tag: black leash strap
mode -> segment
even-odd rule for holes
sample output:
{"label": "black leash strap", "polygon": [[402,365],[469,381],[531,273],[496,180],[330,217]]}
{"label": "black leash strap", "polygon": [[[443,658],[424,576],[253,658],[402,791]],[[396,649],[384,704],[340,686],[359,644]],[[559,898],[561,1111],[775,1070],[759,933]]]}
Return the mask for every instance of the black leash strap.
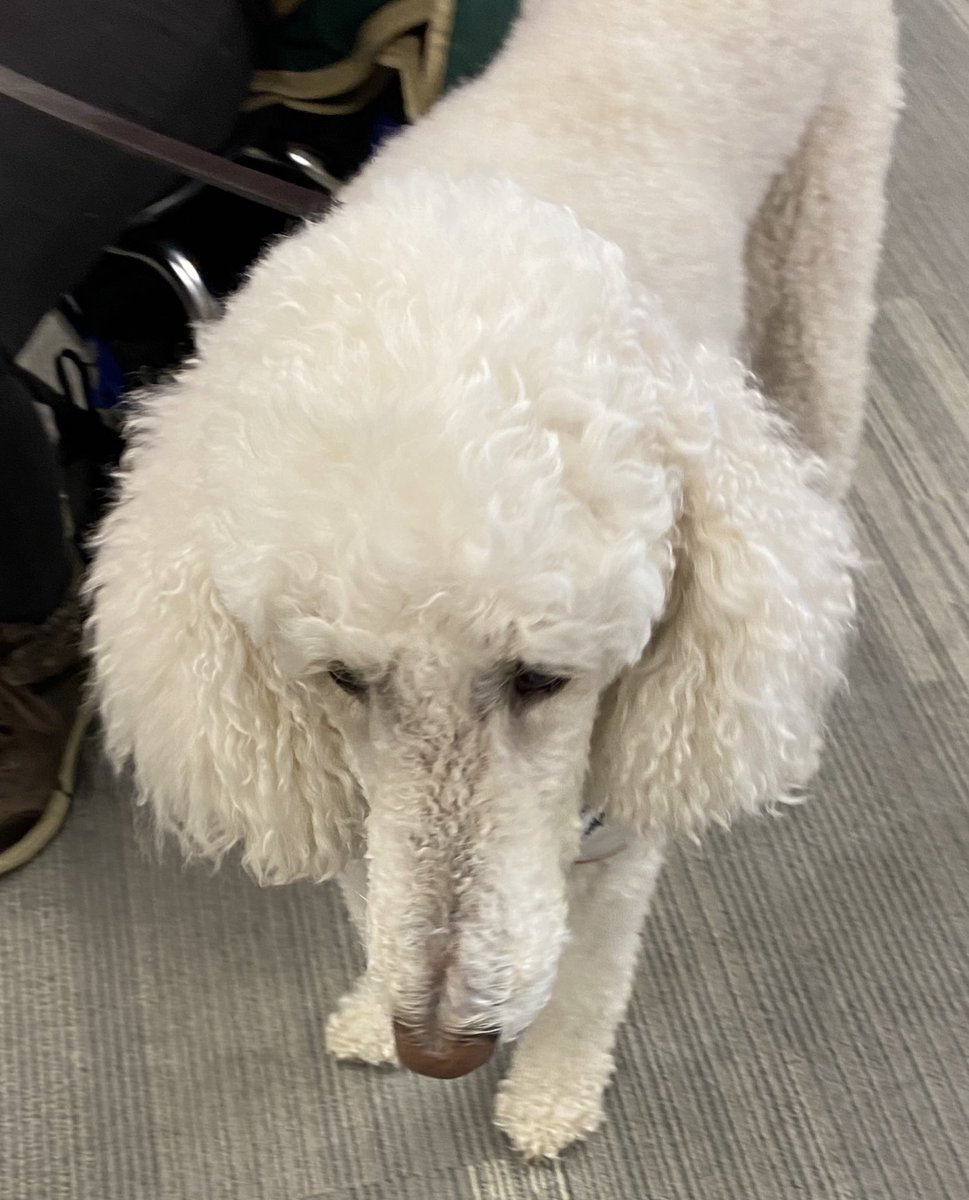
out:
{"label": "black leash strap", "polygon": [[125,152],[154,162],[181,174],[295,217],[312,217],[327,211],[331,204],[330,198],[322,193],[271,176],[208,152],[71,97],[0,65],[0,96],[6,97],[110,144]]}

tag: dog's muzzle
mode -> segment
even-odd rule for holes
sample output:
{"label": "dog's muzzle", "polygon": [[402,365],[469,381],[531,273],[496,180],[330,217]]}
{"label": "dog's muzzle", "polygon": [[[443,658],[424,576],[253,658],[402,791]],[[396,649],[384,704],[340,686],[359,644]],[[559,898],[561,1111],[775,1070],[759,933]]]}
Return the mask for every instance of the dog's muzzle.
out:
{"label": "dog's muzzle", "polygon": [[404,1067],[419,1074],[442,1079],[456,1078],[467,1074],[488,1062],[493,1054],[497,1040],[497,1033],[441,1035],[429,1041],[420,1030],[395,1019],[393,1023],[394,1037],[399,1058]]}

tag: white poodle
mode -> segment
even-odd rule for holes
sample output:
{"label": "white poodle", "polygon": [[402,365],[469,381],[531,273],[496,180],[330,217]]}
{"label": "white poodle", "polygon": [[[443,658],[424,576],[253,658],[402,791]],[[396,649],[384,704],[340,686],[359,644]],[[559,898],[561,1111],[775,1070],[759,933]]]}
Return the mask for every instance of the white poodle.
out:
{"label": "white poodle", "polygon": [[328,1025],[335,1054],[452,1076],[484,1062],[496,1041],[521,1040],[497,1104],[497,1121],[526,1156],[552,1155],[596,1126],[664,839],[789,798],[815,771],[825,701],[837,681],[852,610],[852,541],[840,506],[859,436],[886,164],[898,98],[890,0],[532,0],[491,69],[388,144],[348,188],[338,211],[271,249],[181,377],[143,402],[117,505],[105,525],[93,578],[93,642],[110,754],[134,763],[140,795],[189,851],[218,858],[234,845],[262,881],[339,877],[367,948],[367,970]]}

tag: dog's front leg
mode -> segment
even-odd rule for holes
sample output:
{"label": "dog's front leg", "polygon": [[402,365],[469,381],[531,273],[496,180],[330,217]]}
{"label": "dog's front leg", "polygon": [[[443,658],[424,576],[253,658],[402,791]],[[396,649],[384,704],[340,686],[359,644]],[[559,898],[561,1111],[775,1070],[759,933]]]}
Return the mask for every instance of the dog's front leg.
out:
{"label": "dog's front leg", "polygon": [[[373,1065],[394,1064],[398,1062],[390,1017],[385,1006],[382,985],[369,967],[342,998],[327,1022],[327,1049],[339,1059],[364,1062]],[[346,908],[366,949],[366,920],[367,870],[364,861],[350,862],[339,879]]]}
{"label": "dog's front leg", "polygon": [[617,1027],[624,1014],[631,990],[641,929],[662,862],[662,843],[636,840],[605,861],[575,865],[570,882],[570,924],[573,937],[562,958],[554,991],[548,1004],[522,1038],[509,1073],[500,1087],[495,1121],[527,1158],[553,1157],[570,1143],[593,1131],[602,1122],[602,1097],[613,1069],[613,1049]]}

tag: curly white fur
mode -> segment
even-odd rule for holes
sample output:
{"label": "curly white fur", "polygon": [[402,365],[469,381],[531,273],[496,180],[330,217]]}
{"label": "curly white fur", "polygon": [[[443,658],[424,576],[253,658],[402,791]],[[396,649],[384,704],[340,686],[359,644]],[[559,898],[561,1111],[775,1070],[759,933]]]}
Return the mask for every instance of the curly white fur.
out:
{"label": "curly white fur", "polygon": [[[333,1052],[381,1062],[393,1058],[389,1011],[433,1036],[494,1030],[524,1039],[499,1101],[498,1120],[526,1155],[549,1155],[596,1126],[664,837],[783,801],[811,777],[852,614],[852,540],[839,504],[858,439],[886,163],[895,109],[894,28],[887,0],[682,5],[678,0],[533,0],[492,69],[388,145],[349,188],[337,213],[271,249],[181,376],[142,402],[116,506],[105,523],[91,583],[97,682],[111,755],[134,763],[139,792],[189,852],[217,858],[234,845],[260,880],[323,879],[338,872],[368,948],[368,971],[329,1024]],[[628,826],[629,847],[607,862],[573,868],[583,803]],[[511,679],[520,664],[570,677],[554,697],[516,700]],[[337,662],[352,670],[367,694],[349,697],[327,673]],[[743,362],[756,364],[783,412],[770,407]]]}

